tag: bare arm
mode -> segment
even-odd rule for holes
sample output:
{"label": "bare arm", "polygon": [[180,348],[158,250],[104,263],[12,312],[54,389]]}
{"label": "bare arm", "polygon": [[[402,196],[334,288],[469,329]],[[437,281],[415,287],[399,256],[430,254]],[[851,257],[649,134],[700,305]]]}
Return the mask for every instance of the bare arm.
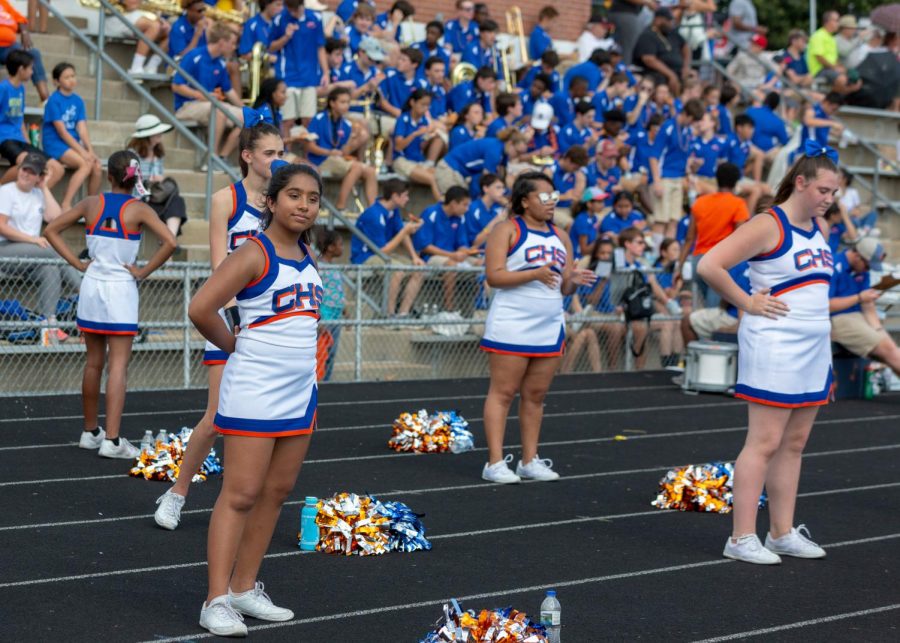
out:
{"label": "bare arm", "polygon": [[95,155],[86,123],[86,121],[82,120],[76,124],[76,129],[81,139],[81,146],[91,155]]}
{"label": "bare arm", "polygon": [[177,244],[174,236],[167,226],[149,206],[141,202],[131,202],[123,212],[122,216],[125,217],[127,213],[133,212],[141,226],[148,228],[159,238],[160,245],[144,267],[127,266],[132,275],[138,280],[143,280],[169,259],[176,249]]}
{"label": "bare arm", "polygon": [[696,226],[695,219],[691,216],[686,236],[679,255],[678,266],[682,266],[690,253],[693,246],[696,240]]}
{"label": "bare arm", "polygon": [[34,237],[15,228],[9,223],[9,216],[4,214],[0,214],[0,234],[8,240],[12,242],[27,243],[43,247],[47,247],[47,240],[39,236]]}
{"label": "bare arm", "polygon": [[98,197],[89,197],[77,203],[72,209],[61,214],[48,224],[44,231],[44,235],[57,253],[68,263],[79,271],[84,271],[87,265],[81,261],[62,239],[61,233],[76,223],[85,216],[88,211],[95,210],[98,204]]}
{"label": "bare arm", "polygon": [[45,222],[51,222],[60,216],[62,212],[59,204],[55,197],[47,185],[44,177],[42,179],[39,185],[42,192],[44,200],[44,213],[43,217]]}

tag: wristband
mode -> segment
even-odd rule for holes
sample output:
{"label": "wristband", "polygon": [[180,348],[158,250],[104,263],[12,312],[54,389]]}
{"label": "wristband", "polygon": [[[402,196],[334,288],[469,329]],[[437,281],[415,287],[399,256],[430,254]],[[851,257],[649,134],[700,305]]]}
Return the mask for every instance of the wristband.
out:
{"label": "wristband", "polygon": [[240,327],[240,320],[239,309],[237,305],[228,307],[224,310],[225,316],[230,325],[229,330],[233,331],[235,327]]}

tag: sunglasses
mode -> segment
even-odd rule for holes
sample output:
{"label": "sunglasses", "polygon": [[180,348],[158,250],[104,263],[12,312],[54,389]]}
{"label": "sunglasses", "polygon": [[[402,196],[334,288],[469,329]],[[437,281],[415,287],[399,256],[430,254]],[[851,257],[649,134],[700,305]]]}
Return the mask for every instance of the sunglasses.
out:
{"label": "sunglasses", "polygon": [[560,191],[554,191],[549,193],[545,192],[538,193],[538,197],[542,205],[546,205],[552,203],[557,203],[560,199]]}

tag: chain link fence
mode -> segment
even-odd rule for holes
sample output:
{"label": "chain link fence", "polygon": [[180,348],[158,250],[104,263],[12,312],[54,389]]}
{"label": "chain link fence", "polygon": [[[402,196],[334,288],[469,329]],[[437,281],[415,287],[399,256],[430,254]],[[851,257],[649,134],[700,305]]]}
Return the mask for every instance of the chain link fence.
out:
{"label": "chain link fence", "polygon": [[[319,267],[327,286],[340,283],[344,309],[338,313],[337,297],[327,298],[328,313],[323,315],[319,345],[320,378],[332,381],[366,381],[487,376],[488,359],[478,348],[491,295],[481,267],[357,266],[325,263]],[[0,395],[79,392],[85,349],[75,325],[79,275],[60,259],[0,259]],[[210,274],[208,264],[171,262],[140,284],[140,332],[135,341],[129,372],[129,390],[204,388],[207,380],[202,360],[204,340],[188,320],[189,301]],[[628,326],[616,310],[600,313],[583,296],[567,299],[567,351],[561,367],[563,372],[590,372],[660,368],[662,355],[681,352],[679,318],[657,313],[649,324],[637,321]],[[613,292],[616,280],[624,277],[617,274],[610,277]]]}

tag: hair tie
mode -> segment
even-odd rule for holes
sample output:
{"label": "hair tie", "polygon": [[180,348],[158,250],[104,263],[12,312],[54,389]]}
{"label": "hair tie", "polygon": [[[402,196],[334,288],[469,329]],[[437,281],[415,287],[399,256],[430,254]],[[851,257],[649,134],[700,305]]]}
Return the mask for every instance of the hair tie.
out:
{"label": "hair tie", "polygon": [[271,108],[267,105],[262,105],[259,110],[248,107],[243,107],[242,112],[244,123],[244,128],[250,128],[262,123],[266,123],[274,125],[274,120]]}
{"label": "hair tie", "polygon": [[132,158],[125,170],[125,180],[136,178],[136,182],[134,188],[139,197],[145,197],[148,193],[143,183],[142,174],[140,166],[140,162],[138,159]]}
{"label": "hair tie", "polygon": [[839,157],[836,150],[826,145],[823,145],[813,139],[807,139],[805,143],[803,152],[805,156],[812,158],[822,156],[826,156],[837,165],[839,161]]}

